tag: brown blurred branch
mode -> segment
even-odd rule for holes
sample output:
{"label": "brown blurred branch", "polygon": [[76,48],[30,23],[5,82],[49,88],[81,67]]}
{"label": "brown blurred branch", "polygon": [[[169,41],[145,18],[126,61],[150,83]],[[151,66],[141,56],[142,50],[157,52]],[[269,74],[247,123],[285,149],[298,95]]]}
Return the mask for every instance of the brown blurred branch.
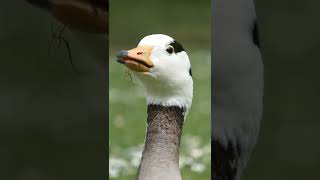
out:
{"label": "brown blurred branch", "polygon": [[108,10],[109,6],[107,0],[25,0],[35,6],[44,9],[50,13],[54,17],[62,23],[71,29],[91,33],[108,33],[109,26],[108,15]]}

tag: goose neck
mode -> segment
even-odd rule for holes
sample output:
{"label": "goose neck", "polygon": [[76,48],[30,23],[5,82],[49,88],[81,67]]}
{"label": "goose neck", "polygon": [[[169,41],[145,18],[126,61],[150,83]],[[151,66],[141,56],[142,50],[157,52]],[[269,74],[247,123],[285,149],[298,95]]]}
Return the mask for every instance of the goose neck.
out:
{"label": "goose neck", "polygon": [[176,106],[148,105],[147,130],[146,139],[141,161],[138,173],[137,180],[181,180],[179,165],[179,150],[185,111],[184,109]]}

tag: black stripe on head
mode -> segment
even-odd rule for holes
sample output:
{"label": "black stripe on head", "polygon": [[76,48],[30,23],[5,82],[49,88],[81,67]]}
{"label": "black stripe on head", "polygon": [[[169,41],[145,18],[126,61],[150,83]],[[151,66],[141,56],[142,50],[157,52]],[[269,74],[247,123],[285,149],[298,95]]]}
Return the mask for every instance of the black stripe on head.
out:
{"label": "black stripe on head", "polygon": [[258,28],[257,23],[257,21],[255,21],[254,24],[252,31],[253,42],[257,45],[256,46],[260,47],[259,36]]}
{"label": "black stripe on head", "polygon": [[185,51],[182,45],[178,42],[174,40],[174,41],[169,44],[170,45],[174,48],[174,52],[177,53],[184,51]]}
{"label": "black stripe on head", "polygon": [[229,142],[227,147],[224,147],[219,141],[215,140],[213,140],[211,144],[212,150],[212,174],[213,180],[235,180],[235,177],[237,173],[237,169],[239,157],[241,153],[239,145],[234,146],[231,142]]}

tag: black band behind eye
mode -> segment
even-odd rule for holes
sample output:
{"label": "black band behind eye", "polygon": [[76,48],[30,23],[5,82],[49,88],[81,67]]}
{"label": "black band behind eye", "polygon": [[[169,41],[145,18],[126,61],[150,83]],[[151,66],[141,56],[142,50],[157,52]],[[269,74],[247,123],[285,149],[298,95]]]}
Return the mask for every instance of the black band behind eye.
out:
{"label": "black band behind eye", "polygon": [[169,44],[170,45],[174,48],[174,52],[177,53],[184,51],[185,51],[181,44],[178,42],[174,40],[174,41]]}

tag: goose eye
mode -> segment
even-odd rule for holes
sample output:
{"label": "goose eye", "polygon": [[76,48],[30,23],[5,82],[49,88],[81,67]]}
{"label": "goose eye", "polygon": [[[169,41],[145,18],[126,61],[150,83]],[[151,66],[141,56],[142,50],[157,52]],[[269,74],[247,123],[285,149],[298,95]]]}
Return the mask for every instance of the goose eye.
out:
{"label": "goose eye", "polygon": [[175,49],[171,46],[170,46],[165,50],[170,54],[172,54],[174,50]]}

